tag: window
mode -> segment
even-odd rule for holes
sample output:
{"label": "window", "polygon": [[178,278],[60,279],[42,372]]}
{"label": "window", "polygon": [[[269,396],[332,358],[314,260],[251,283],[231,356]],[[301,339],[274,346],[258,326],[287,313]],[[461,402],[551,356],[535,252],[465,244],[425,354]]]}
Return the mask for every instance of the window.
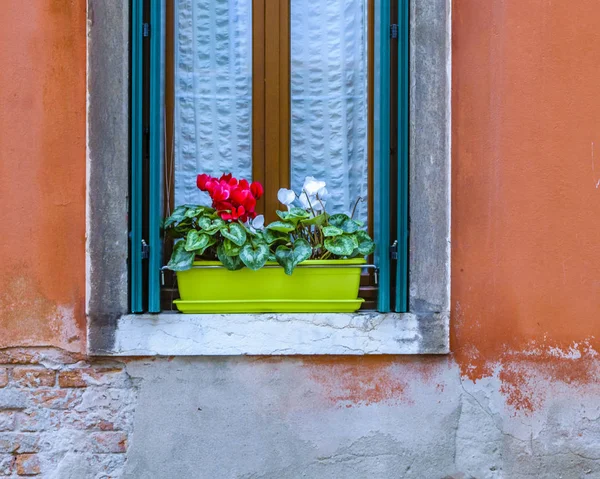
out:
{"label": "window", "polygon": [[[176,205],[206,202],[195,182],[198,173],[220,174],[224,172],[262,182],[266,191],[257,208],[270,221],[276,220],[277,192],[280,187],[300,189],[305,176],[316,176],[327,181],[331,199],[327,207],[330,213],[352,212],[355,200],[363,197],[356,210],[357,217],[370,226],[371,235],[376,221],[381,230],[375,236],[379,245],[378,272],[363,275],[363,293],[376,293],[375,279],[380,277],[379,300],[365,303],[382,311],[406,311],[407,293],[407,136],[397,142],[398,130],[408,130],[407,114],[395,120],[398,111],[408,112],[407,67],[396,73],[398,66],[408,63],[408,17],[402,12],[401,19],[406,24],[374,35],[374,0],[338,0],[325,3],[300,0],[169,0],[161,11],[160,2],[134,1],[132,54],[136,62],[132,79],[132,173],[131,268],[132,272],[131,311],[160,312],[157,266],[163,264],[160,249],[169,254],[171,244],[159,245],[157,211],[167,214]],[[164,169],[162,163],[162,106],[166,111],[166,136]],[[159,172],[164,171],[164,209],[160,209]],[[386,5],[384,23],[398,16],[397,10]],[[141,242],[149,252],[148,262],[136,249]],[[169,289],[162,306],[170,305],[175,288]],[[374,210],[374,181],[381,198]],[[379,76],[376,80],[374,54],[378,53]],[[160,40],[161,25],[165,25],[165,46]],[[375,94],[378,102],[378,121],[375,125]],[[164,105],[160,93],[165,78]],[[167,272],[167,284],[172,284],[171,275]],[[388,250],[393,239],[394,253]],[[375,136],[379,143],[376,156]]]}
{"label": "window", "polygon": [[[326,316],[297,320],[287,315],[280,323],[247,316],[227,320],[228,331],[208,340],[201,318],[186,318],[185,324],[176,319],[178,315],[130,315],[128,311],[160,312],[160,290],[161,242],[159,222],[163,212],[161,150],[170,144],[162,136],[164,122],[168,122],[169,110],[164,110],[161,85],[166,71],[160,32],[166,24],[166,10],[159,0],[131,0],[131,7],[94,0],[90,1],[89,74],[88,80],[89,104],[88,120],[89,142],[88,223],[88,289],[87,302],[90,353],[95,354],[341,354],[446,352],[448,348],[449,274],[450,57],[450,3],[443,2],[435,8],[426,8],[414,2],[374,0],[367,27],[372,33],[373,67],[371,85],[373,89],[372,128],[373,228],[380,252],[374,259],[379,268],[380,284],[378,311],[384,313],[392,308],[406,313]],[[290,329],[306,327],[298,337],[316,336],[326,331],[334,335],[313,345],[289,342]],[[254,331],[261,331],[260,335],[269,336],[269,344],[232,344],[233,338]],[[393,239],[400,240],[396,258],[391,259],[388,249]],[[410,251],[402,247],[410,215]],[[393,24],[397,22],[401,50],[396,51]],[[290,24],[290,52],[294,41],[293,20]],[[408,39],[408,11],[411,16],[410,49]],[[411,189],[393,187],[408,181]],[[178,346],[168,339],[173,336],[179,336]],[[392,131],[400,130],[398,145]],[[410,93],[410,126],[407,118]],[[130,143],[132,162],[127,164]],[[410,62],[410,78],[405,74]],[[294,91],[290,80],[290,100]],[[143,249],[142,239],[150,249]]]}

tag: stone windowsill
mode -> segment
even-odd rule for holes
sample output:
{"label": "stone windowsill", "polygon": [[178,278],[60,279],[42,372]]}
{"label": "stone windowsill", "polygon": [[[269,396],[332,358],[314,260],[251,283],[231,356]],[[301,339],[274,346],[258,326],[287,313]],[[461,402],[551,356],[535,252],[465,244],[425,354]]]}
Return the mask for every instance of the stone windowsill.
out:
{"label": "stone windowsill", "polygon": [[[362,355],[385,354],[444,354],[449,352],[448,313],[390,313],[362,312],[349,314],[229,314],[225,315],[164,313],[159,314],[123,315],[105,331],[95,331],[90,336],[89,354],[119,356],[170,356],[273,355]],[[104,337],[100,343],[93,340],[98,337]]]}

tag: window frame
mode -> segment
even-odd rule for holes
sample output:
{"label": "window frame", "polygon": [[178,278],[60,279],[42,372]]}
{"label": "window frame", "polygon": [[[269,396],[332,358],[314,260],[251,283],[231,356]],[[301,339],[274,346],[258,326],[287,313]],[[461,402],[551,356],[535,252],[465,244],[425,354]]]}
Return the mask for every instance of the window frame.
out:
{"label": "window frame", "polygon": [[[358,313],[351,315],[238,315],[254,325],[268,329],[274,316],[285,328],[272,334],[297,332],[296,337],[319,328],[352,332],[349,345],[360,343],[363,347],[355,348],[342,344],[340,348],[324,349],[311,342],[280,349],[251,343],[221,347],[202,333],[203,320],[217,325],[221,318],[192,318],[174,314],[128,315],[128,227],[129,87],[130,58],[129,51],[129,4],[89,0],[88,43],[88,99],[87,269],[86,306],[88,322],[88,350],[91,355],[190,354],[443,354],[449,352],[450,262],[450,137],[451,0],[440,0],[427,5],[411,0],[410,75],[410,213],[409,290],[408,313]],[[186,323],[194,325],[195,332],[158,344],[156,339],[177,331]],[[380,347],[368,347],[374,335],[385,343]]]}

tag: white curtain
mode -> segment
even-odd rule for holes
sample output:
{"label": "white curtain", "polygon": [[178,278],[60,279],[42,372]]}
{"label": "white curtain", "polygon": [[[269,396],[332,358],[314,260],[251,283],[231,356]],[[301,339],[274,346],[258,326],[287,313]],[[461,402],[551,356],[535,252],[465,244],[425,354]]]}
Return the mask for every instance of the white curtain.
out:
{"label": "white curtain", "polygon": [[[291,0],[291,154],[292,186],[295,191],[301,189],[305,176],[312,176],[327,181],[330,198],[327,207],[328,211],[344,213],[350,212],[357,197],[367,197],[368,178],[367,145],[367,76],[368,70],[367,37],[367,9],[366,0]],[[367,202],[361,202],[357,209],[357,218],[367,221]]]}
{"label": "white curtain", "polygon": [[[367,15],[366,0],[290,0],[291,4],[291,153],[292,188],[300,192],[305,177],[310,175],[327,181],[330,197],[327,209],[331,212],[350,212],[357,198],[367,196]],[[175,204],[198,203],[207,197],[196,189],[195,179],[198,173],[218,174],[229,171],[241,177],[251,178],[252,170],[251,146],[252,132],[252,0],[175,0]],[[358,219],[367,220],[367,202],[361,202],[356,210]]]}
{"label": "white curtain", "polygon": [[175,115],[174,119],[175,165],[175,204],[206,202],[206,195],[196,188],[196,177],[200,172],[215,175],[230,171],[241,177],[251,178],[252,170],[251,150],[252,128],[252,0],[175,0]]}

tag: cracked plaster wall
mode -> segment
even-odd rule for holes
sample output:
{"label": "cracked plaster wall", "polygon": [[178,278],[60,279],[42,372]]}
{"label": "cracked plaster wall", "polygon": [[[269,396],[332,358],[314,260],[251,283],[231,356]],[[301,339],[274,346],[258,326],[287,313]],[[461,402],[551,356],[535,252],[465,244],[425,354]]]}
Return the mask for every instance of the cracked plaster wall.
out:
{"label": "cracked plaster wall", "polygon": [[[536,402],[536,411],[520,409],[510,402],[499,377],[500,367],[490,376],[476,382],[461,376],[460,369],[451,358],[380,359],[376,358],[326,359],[223,358],[219,359],[179,358],[130,362],[128,372],[140,386],[125,475],[132,478],[183,477],[260,479],[333,478],[374,479],[405,478],[559,478],[600,477],[600,385],[557,382],[533,362],[520,364],[530,372],[530,378],[520,385],[520,392]],[[597,373],[597,361],[588,364]]]}

